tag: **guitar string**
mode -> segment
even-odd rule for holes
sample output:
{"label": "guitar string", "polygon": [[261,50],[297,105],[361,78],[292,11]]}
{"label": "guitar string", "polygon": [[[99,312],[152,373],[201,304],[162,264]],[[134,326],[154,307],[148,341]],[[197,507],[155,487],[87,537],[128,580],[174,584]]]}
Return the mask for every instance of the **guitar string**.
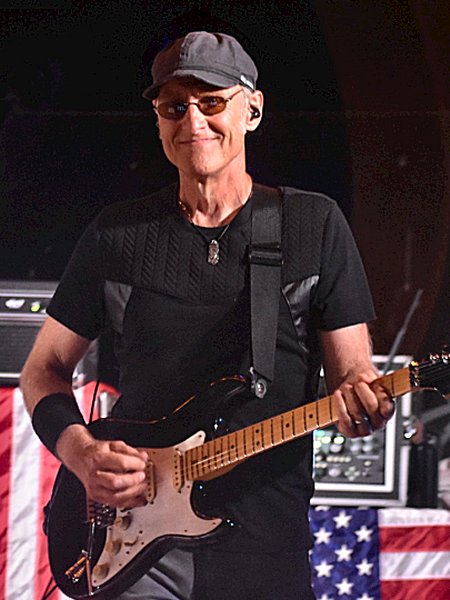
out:
{"label": "guitar string", "polygon": [[[187,471],[190,468],[192,472],[196,468],[207,466],[211,471],[218,470],[227,466],[241,461],[248,456],[252,456],[281,444],[303,436],[309,433],[315,429],[329,422],[328,418],[323,418],[318,418],[319,423],[316,422],[312,428],[307,427],[298,434],[289,435],[289,437],[283,437],[284,431],[283,429],[280,441],[274,440],[271,432],[272,441],[270,445],[257,448],[253,448],[250,454],[245,455],[245,442],[240,444],[237,439],[236,448],[233,449],[233,453],[238,453],[237,460],[229,460],[224,465],[223,458],[227,459],[230,455],[230,449],[222,450],[218,453],[214,453],[214,440],[205,443],[212,449],[212,453],[205,458],[202,457],[196,462],[191,449],[186,454],[186,464],[190,456],[190,464],[185,466]],[[325,400],[330,401],[331,395],[305,406],[297,408],[300,409],[299,417],[305,419],[307,410],[311,410],[314,405],[314,411],[323,410],[323,407],[319,407],[319,402]],[[286,413],[290,416],[290,420],[293,422],[295,418],[295,409]],[[211,468],[210,461],[222,461],[218,467]],[[271,425],[275,419],[279,419],[282,415],[277,415],[271,418]],[[250,426],[249,433],[253,433],[252,428],[256,426]],[[240,456],[241,451],[243,451],[244,456]],[[233,432],[237,436],[238,432]]]}
{"label": "guitar string", "polygon": [[[280,442],[272,441],[269,447],[265,446],[257,448],[253,448],[249,455],[245,455],[245,442],[241,444],[236,443],[236,448],[233,448],[233,453],[238,455],[236,460],[230,460],[224,463],[222,459],[227,459],[230,455],[230,449],[223,450],[216,454],[213,453],[206,458],[202,458],[197,462],[193,462],[194,459],[191,453],[191,458],[190,465],[186,465],[186,472],[190,466],[191,470],[207,465],[210,468],[210,461],[221,461],[221,465],[211,471],[218,470],[236,462],[239,462],[245,458],[271,448],[284,442],[289,441],[307,434],[315,428],[311,429],[307,429],[296,435],[290,436],[287,440],[282,436]],[[433,373],[441,371],[445,371],[445,367],[450,367],[450,365],[443,363],[435,363],[430,360],[418,364],[419,369],[427,368],[429,372],[433,371]],[[387,378],[391,379],[395,377],[395,372],[379,378]],[[298,407],[303,409],[302,412],[306,413],[306,407]],[[240,456],[241,451],[244,451],[244,456]],[[293,410],[290,418],[294,418]],[[186,463],[189,455],[186,453]],[[210,444],[213,449],[212,442],[206,442]],[[324,425],[319,423],[317,427]],[[282,415],[278,415],[276,418]]]}
{"label": "guitar string", "polygon": [[[222,464],[215,468],[211,469],[211,471],[218,470],[220,469],[241,461],[248,456],[252,456],[274,447],[280,445],[284,442],[288,442],[307,434],[311,432],[315,427],[319,427],[324,424],[327,419],[326,419],[321,423],[316,423],[312,429],[308,428],[297,434],[290,435],[289,437],[281,437],[280,441],[274,440],[272,441],[270,446],[261,446],[256,449],[254,447],[249,455],[244,452],[244,456],[240,456],[241,450],[245,450],[245,442],[242,444],[237,443],[233,453],[238,454],[238,456],[236,460],[229,461],[224,464],[222,459],[229,457],[230,453],[229,449],[221,450],[219,454],[213,453],[206,458],[201,458],[198,462],[193,462],[195,459],[191,453],[191,457],[190,466],[186,465],[186,470],[190,467],[192,471],[195,467],[200,467],[206,465],[210,467],[210,461],[217,461],[222,460]],[[306,407],[298,407],[301,408],[303,413],[306,413]],[[188,459],[188,455],[191,451],[190,449],[186,455],[186,463]],[[291,411],[291,418],[294,419],[294,411]],[[209,444],[213,447],[213,441],[207,442]],[[272,420],[281,416],[279,414],[277,417],[273,417]]]}
{"label": "guitar string", "polygon": [[[203,458],[194,463],[193,453],[189,451],[191,458],[190,465],[186,465],[186,469],[191,468],[192,473],[195,467],[202,467],[206,464],[209,467],[210,471],[219,470],[231,464],[238,463],[248,456],[252,456],[305,435],[317,428],[333,422],[329,418],[319,414],[319,410],[322,414],[324,410],[324,403],[327,405],[326,412],[331,414],[331,408],[329,405],[331,400],[331,396],[327,396],[303,407],[298,407],[287,413],[292,423],[295,423],[295,411],[300,409],[299,417],[303,419],[306,425],[306,416],[307,410],[311,410],[313,406],[317,417],[313,427],[307,427],[297,434],[292,434],[290,429],[290,435],[286,436],[285,430],[283,428],[280,440],[273,440],[273,436],[271,433],[272,441],[270,446],[261,446],[257,448],[253,448],[250,454],[245,454],[245,442],[240,444],[237,439],[236,448],[233,449],[233,453],[238,455],[237,459],[223,463],[223,459],[230,457],[230,449],[221,450],[218,454],[214,453]],[[218,467],[211,469],[210,460],[218,461],[222,461]],[[275,419],[279,419],[282,415],[276,415],[270,419],[272,426]],[[249,427],[249,433],[253,433],[252,428],[262,424],[256,424]],[[214,441],[206,442],[213,448]],[[239,455],[243,450],[243,456]],[[186,454],[186,463],[188,459]]]}

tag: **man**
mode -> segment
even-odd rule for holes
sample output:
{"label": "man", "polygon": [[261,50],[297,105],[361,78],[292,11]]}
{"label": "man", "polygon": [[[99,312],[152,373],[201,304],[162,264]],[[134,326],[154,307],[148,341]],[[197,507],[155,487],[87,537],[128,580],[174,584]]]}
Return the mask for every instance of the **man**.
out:
{"label": "man", "polygon": [[[147,198],[107,208],[85,232],[49,308],[49,316],[40,333],[22,374],[22,389],[38,436],[83,483],[90,499],[116,507],[137,507],[145,504],[145,453],[120,441],[96,441],[86,429],[74,403],[71,386],[71,372],[91,342],[108,324],[116,331],[116,354],[121,368],[120,390],[123,395],[114,409],[114,417],[154,420],[169,414],[186,399],[222,376],[243,372],[250,366],[250,326],[248,278],[248,252],[252,206],[262,192],[246,171],[245,135],[257,128],[262,118],[263,94],[256,88],[257,68],[234,37],[194,31],[158,53],[152,68],[153,83],[143,94],[152,101],[165,155],[178,168],[179,182]],[[252,398],[237,406],[229,424],[234,430],[312,400],[321,351],[328,386],[338,404],[340,432],[348,436],[362,436],[384,425],[394,412],[393,401],[382,391],[369,385],[375,378],[367,324],[374,316],[366,281],[350,232],[335,203],[320,195],[283,188],[283,266],[274,382],[264,399]],[[203,511],[230,517],[227,533],[214,543],[194,549],[173,549],[121,598],[159,598],[305,600],[312,598],[308,557],[310,542],[306,515],[312,490],[310,437],[305,437],[245,462],[228,474],[205,485]]]}

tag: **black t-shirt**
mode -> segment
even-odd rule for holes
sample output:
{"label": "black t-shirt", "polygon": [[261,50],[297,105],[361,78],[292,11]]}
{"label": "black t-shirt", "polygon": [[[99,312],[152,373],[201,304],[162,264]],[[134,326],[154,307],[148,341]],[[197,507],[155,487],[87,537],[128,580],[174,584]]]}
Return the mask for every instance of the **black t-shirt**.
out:
{"label": "black t-shirt", "polygon": [[[220,259],[218,265],[208,265],[206,233],[197,231],[180,213],[177,206],[177,189],[175,185],[143,199],[106,208],[88,228],[79,243],[48,310],[50,315],[83,337],[93,339],[109,326],[115,330],[115,349],[120,368],[120,399],[113,416],[135,419],[158,419],[171,413],[180,403],[220,377],[246,371],[250,365],[250,323],[247,252],[250,241],[252,204],[258,199],[258,187],[220,240]],[[264,399],[249,399],[235,410],[228,426],[235,430],[314,399],[319,363],[318,331],[336,329],[375,318],[364,272],[350,230],[335,202],[323,196],[283,187],[283,263],[274,383]],[[223,549],[289,551],[309,545],[307,507],[313,488],[311,476],[311,439],[309,435],[247,461],[228,474],[205,484],[204,512],[226,514],[234,524],[228,536],[218,544]]]}

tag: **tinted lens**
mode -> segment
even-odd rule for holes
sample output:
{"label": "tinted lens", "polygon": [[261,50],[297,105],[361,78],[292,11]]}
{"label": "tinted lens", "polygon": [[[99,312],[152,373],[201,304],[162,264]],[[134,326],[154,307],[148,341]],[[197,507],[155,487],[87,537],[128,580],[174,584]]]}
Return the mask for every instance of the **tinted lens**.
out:
{"label": "tinted lens", "polygon": [[227,102],[224,98],[217,96],[207,96],[199,99],[198,105],[202,113],[206,115],[212,115],[217,114],[221,112],[225,109]]}
{"label": "tinted lens", "polygon": [[172,102],[170,101],[161,103],[157,106],[157,110],[158,114],[164,118],[174,120],[178,120],[182,118],[186,113],[187,107],[185,103],[177,102]]}
{"label": "tinted lens", "polygon": [[182,103],[184,102],[171,101],[160,103],[156,108],[159,115],[164,118],[172,120],[179,120],[183,118],[187,111],[188,106],[191,104],[196,105],[203,114],[209,116],[217,114],[221,112],[226,108],[227,100],[218,96],[207,96],[202,98],[198,102]]}

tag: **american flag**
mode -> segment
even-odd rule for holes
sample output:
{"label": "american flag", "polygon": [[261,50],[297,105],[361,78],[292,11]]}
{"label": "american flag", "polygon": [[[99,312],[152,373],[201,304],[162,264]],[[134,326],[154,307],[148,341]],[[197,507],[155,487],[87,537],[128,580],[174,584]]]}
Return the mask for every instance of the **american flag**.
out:
{"label": "american flag", "polygon": [[[318,600],[450,600],[450,513],[444,510],[324,508],[316,506],[310,513],[311,526],[315,544],[311,555],[314,587]],[[46,547],[46,539],[42,529],[42,507],[48,501],[59,463],[40,443],[31,428],[30,420],[24,409],[20,390],[0,387],[0,600],[41,600],[51,580]],[[87,418],[93,391],[93,383],[76,392],[82,411]],[[67,597],[57,591],[50,596],[51,600],[62,600]]]}
{"label": "american flag", "polygon": [[[53,586],[47,553],[47,540],[42,528],[43,516],[42,509],[49,499],[59,464],[56,458],[42,446],[32,429],[30,419],[24,408],[22,396],[20,390],[15,388],[0,388],[0,600],[41,600],[47,590]],[[88,419],[95,385],[93,382],[77,390],[75,394],[84,417]],[[58,592],[51,595],[51,600],[61,600],[68,597]],[[100,385],[98,392],[111,391],[109,387]]]}
{"label": "american flag", "polygon": [[315,541],[311,556],[314,590],[318,600],[450,600],[450,512],[445,510],[400,508],[378,509],[366,508],[316,507],[310,511],[311,530]]}

